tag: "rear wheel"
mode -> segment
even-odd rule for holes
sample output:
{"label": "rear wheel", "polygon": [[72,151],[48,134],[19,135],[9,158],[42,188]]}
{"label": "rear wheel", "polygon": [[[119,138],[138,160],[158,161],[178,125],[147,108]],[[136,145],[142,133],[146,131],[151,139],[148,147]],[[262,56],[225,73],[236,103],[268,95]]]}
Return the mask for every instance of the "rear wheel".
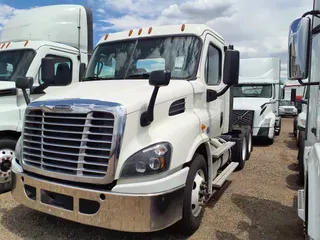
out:
{"label": "rear wheel", "polygon": [[245,135],[245,133],[241,133],[240,135],[239,133],[239,137],[236,141],[236,142],[235,146],[232,149],[232,161],[234,162],[238,162],[239,164],[237,169],[240,170],[244,168],[246,159],[247,151],[247,143]]}
{"label": "rear wheel", "polygon": [[204,195],[202,192],[203,185],[207,179],[207,167],[205,159],[201,154],[195,154],[192,161],[187,178],[186,183],[185,193],[183,207],[183,217],[179,223],[182,233],[186,235],[190,235],[194,233],[199,227],[201,223],[205,210],[202,204],[204,201]]}
{"label": "rear wheel", "polygon": [[246,158],[246,160],[250,160],[248,159],[250,158],[253,147],[252,146],[252,128],[249,126],[248,125],[245,129],[245,135],[247,147]]}
{"label": "rear wheel", "polygon": [[3,193],[11,190],[11,167],[12,161],[15,155],[15,151],[16,141],[12,139],[1,139],[0,142],[0,193]]}

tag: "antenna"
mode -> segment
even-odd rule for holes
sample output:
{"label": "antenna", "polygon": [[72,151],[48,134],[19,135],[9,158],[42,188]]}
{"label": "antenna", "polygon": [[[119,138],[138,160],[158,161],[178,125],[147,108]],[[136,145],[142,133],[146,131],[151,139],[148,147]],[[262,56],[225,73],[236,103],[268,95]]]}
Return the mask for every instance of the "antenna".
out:
{"label": "antenna", "polygon": [[81,63],[81,52],[80,47],[81,31],[81,7],[79,10],[79,15],[78,30],[78,46],[79,52],[78,59]]}

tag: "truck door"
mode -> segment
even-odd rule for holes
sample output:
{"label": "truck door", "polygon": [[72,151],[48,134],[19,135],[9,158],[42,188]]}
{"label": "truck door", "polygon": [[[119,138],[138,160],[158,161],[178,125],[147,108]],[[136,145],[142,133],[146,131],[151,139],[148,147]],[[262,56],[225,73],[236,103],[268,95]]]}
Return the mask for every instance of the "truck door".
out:
{"label": "truck door", "polygon": [[[210,34],[206,35],[204,50],[206,52],[205,59],[202,59],[205,63],[203,75],[207,90],[215,90],[216,92],[220,92],[223,89],[224,85],[222,82],[222,68],[223,58],[222,60],[223,45],[214,37]],[[209,120],[210,129],[209,134],[210,138],[221,134],[224,122],[228,120],[224,118],[225,105],[224,100],[224,95],[213,101],[206,102],[206,107]]]}

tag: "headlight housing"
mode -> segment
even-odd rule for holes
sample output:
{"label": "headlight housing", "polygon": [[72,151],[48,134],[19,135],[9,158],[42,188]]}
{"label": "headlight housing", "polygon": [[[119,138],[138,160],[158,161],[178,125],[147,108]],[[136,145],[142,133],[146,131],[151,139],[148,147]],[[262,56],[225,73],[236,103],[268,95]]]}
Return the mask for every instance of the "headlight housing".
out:
{"label": "headlight housing", "polygon": [[150,175],[155,174],[166,171],[169,167],[171,159],[172,148],[170,143],[166,142],[159,143],[155,144],[141,150],[134,154],[126,160],[122,169],[120,176],[122,178],[137,177]]}
{"label": "headlight housing", "polygon": [[20,136],[16,144],[15,151],[15,156],[16,162],[20,165],[21,165],[22,157],[22,136]]}
{"label": "headlight housing", "polygon": [[267,118],[269,119],[265,119],[261,126],[261,127],[265,127],[269,128],[271,120],[271,118]]}

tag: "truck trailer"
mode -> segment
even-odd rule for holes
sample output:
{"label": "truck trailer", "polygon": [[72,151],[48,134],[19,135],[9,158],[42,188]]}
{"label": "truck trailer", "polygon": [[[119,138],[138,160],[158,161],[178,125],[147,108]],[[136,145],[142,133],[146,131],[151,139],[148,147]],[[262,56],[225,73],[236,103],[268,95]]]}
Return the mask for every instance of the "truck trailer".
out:
{"label": "truck trailer", "polygon": [[[251,144],[252,131],[249,126],[241,127],[232,125],[231,118],[233,100],[229,88],[238,83],[240,53],[230,45],[226,46],[223,37],[206,25],[196,24],[183,24],[135,29],[107,34],[100,39],[89,62],[83,81],[44,95],[29,104],[25,112],[22,133],[16,147],[16,154],[12,164],[13,187],[11,193],[16,201],[28,207],[51,215],[94,226],[129,232],[150,232],[160,230],[178,222],[184,234],[191,234],[197,230],[202,220],[206,203],[217,189],[221,188],[232,172],[243,169],[252,149]],[[15,85],[25,93],[31,85],[27,78],[19,78]],[[42,72],[48,80],[52,78],[52,67],[46,65]]]}
{"label": "truck trailer", "polygon": [[[15,149],[16,143],[21,134],[25,109],[29,102],[26,103],[22,91],[16,88],[15,83],[18,77],[28,77],[33,83],[32,89],[27,89],[30,96],[30,102],[47,93],[55,91],[80,80],[84,73],[85,67],[88,62],[88,54],[92,54],[93,48],[93,23],[91,10],[80,5],[54,5],[50,6],[40,7],[24,11],[12,17],[3,28],[0,39],[0,114],[2,117],[0,119],[0,183],[7,183],[3,187],[10,191],[11,181],[11,162],[15,155]],[[54,78],[48,82],[45,82],[45,76],[41,75],[42,61],[50,60],[54,66]]]}

